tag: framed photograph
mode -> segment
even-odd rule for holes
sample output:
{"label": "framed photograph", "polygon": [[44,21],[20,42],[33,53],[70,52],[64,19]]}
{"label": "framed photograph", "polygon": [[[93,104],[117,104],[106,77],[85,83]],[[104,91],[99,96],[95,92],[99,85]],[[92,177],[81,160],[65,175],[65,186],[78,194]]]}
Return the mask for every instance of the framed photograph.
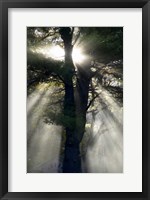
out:
{"label": "framed photograph", "polygon": [[0,174],[1,186],[0,195],[1,199],[42,199],[46,198],[73,199],[95,198],[106,199],[118,198],[123,199],[150,199],[148,188],[150,179],[149,174],[150,161],[149,142],[149,104],[149,43],[149,20],[150,4],[148,0],[137,0],[129,2],[125,0],[98,1],[84,0],[80,1],[74,0],[70,1],[34,0],[6,0],[0,1],[1,15],[1,63],[0,68],[1,72],[0,109],[1,113],[0,124],[1,130],[0,134],[1,138]]}

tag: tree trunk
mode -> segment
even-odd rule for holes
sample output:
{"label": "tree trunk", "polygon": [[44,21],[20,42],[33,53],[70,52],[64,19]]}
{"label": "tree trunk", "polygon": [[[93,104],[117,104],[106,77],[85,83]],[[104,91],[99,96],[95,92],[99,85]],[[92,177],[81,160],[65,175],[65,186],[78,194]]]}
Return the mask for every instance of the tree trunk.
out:
{"label": "tree trunk", "polygon": [[86,118],[87,108],[88,100],[89,86],[91,79],[90,75],[89,77],[89,72],[84,69],[80,68],[78,68],[78,76],[77,80],[76,95],[77,96],[76,101],[76,112],[78,120],[77,127],[76,126],[76,131],[78,134],[78,140],[81,142],[82,139],[85,131]]}
{"label": "tree trunk", "polygon": [[80,173],[81,171],[81,164],[80,149],[80,145],[78,141],[74,138],[72,138],[72,135],[68,135],[68,133],[70,133],[69,131],[67,134],[66,132],[66,137],[65,150],[64,154],[63,171],[65,173]]}
{"label": "tree trunk", "polygon": [[79,142],[77,138],[76,129],[76,108],[74,99],[74,95],[73,78],[75,69],[74,66],[72,58],[72,48],[73,50],[72,41],[72,34],[73,34],[70,28],[66,27],[67,28],[61,28],[60,33],[62,38],[64,42],[65,58],[64,73],[63,75],[65,87],[64,110],[65,124],[66,136],[65,149],[64,153],[63,170],[64,173],[80,173],[81,171],[81,165],[80,150],[80,146]]}
{"label": "tree trunk", "polygon": [[75,108],[73,84],[70,78],[70,84],[69,84],[67,79],[67,83],[65,83],[65,90],[64,109],[64,116],[68,118],[66,120],[70,123],[65,124],[66,136],[65,149],[64,153],[63,172],[66,173],[80,173],[81,171],[81,164],[80,151],[79,140],[78,142],[76,131],[75,133],[76,127],[76,117]]}

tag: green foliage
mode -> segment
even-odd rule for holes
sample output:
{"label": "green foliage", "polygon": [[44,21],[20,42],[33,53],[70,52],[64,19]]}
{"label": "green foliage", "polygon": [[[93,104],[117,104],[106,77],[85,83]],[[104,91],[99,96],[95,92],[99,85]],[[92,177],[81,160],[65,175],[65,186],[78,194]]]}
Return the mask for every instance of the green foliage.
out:
{"label": "green foliage", "polygon": [[74,129],[76,126],[77,124],[78,129],[79,129],[83,128],[85,120],[84,122],[84,118],[83,118],[79,116],[70,117],[69,115],[65,116],[62,112],[55,112],[51,110],[49,110],[48,113],[47,117],[45,118],[45,122],[50,124],[54,124],[63,126],[64,128],[68,127],[66,128]]}
{"label": "green foliage", "polygon": [[63,62],[61,61],[57,61],[50,58],[46,58],[43,54],[37,53],[30,50],[28,50],[27,55],[27,69],[28,75],[27,80],[28,78],[28,83],[29,85],[35,82],[37,83],[42,82],[55,82],[55,85],[59,85],[63,83],[62,82],[60,79],[62,76],[62,70]]}
{"label": "green foliage", "polygon": [[39,46],[39,45],[42,46],[43,44],[43,47],[48,44],[49,45],[53,44],[51,43],[55,43],[57,42],[57,38],[60,37],[59,30],[59,28],[57,27],[27,27],[27,46],[28,48],[33,47],[31,48],[35,47],[35,48]]}
{"label": "green foliage", "polygon": [[60,113],[56,112],[50,111],[48,112],[48,116],[49,117],[45,118],[45,122],[51,124],[51,123],[53,124],[60,125],[64,127],[69,127],[67,128],[73,129],[75,126],[75,122],[76,124],[75,119],[76,121],[75,117],[73,117],[65,116],[63,113],[59,112]]}
{"label": "green foliage", "polygon": [[[46,48],[58,44],[62,47],[64,46],[61,38],[59,33],[60,29],[59,27],[28,27],[27,30],[27,45],[28,49],[27,53],[28,79],[29,82],[37,81],[37,83],[42,82],[48,82],[50,87],[57,87],[61,89],[65,86],[64,85],[63,78],[67,79],[72,79],[75,88],[76,86],[76,76],[74,76],[74,66],[70,63],[64,63],[64,61],[55,60],[41,53],[39,53],[42,48]],[[90,59],[106,63],[118,59],[122,59],[123,55],[123,27],[82,27],[78,28],[80,32],[78,40],[79,40],[79,45],[83,50],[83,51]],[[84,117],[71,115],[72,114],[68,113],[72,111],[67,110],[67,114],[64,115],[63,106],[64,108],[64,92],[60,93],[59,95],[55,94],[53,95],[53,99],[51,99],[50,104],[45,114],[45,122],[50,123],[54,123],[66,127],[73,128],[77,124],[79,128],[83,128],[85,120]],[[111,71],[110,73],[108,70],[108,73],[116,74],[116,72]],[[91,67],[90,63],[87,67]],[[70,28],[67,30],[71,30]],[[85,63],[86,66],[86,60]]]}
{"label": "green foliage", "polygon": [[106,58],[106,62],[116,59],[121,59],[123,55],[123,28],[121,27],[98,27],[90,28],[92,27],[88,28],[80,28],[81,30],[82,35],[81,44],[85,43],[86,51],[92,56],[96,58],[102,57]]}
{"label": "green foliage", "polygon": [[27,65],[31,65],[35,68],[37,69],[41,69],[42,67],[42,70],[46,69],[53,72],[57,70],[61,67],[63,62],[62,61],[58,61],[50,58],[48,56],[48,58],[46,57],[42,54],[34,52],[30,50],[28,50],[27,53]]}

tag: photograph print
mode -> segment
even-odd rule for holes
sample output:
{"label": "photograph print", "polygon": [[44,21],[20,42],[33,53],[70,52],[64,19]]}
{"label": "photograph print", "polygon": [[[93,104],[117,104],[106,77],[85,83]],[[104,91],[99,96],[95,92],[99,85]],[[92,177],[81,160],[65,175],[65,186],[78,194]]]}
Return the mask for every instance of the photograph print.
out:
{"label": "photograph print", "polygon": [[27,123],[27,173],[123,173],[123,27],[27,27]]}

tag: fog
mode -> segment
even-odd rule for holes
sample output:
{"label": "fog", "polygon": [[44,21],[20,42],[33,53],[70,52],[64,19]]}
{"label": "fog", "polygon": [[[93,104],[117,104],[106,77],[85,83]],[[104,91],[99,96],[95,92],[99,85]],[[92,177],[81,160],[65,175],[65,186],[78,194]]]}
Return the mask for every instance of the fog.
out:
{"label": "fog", "polygon": [[57,173],[59,170],[60,146],[61,148],[62,127],[50,124],[45,124],[43,114],[46,110],[52,94],[53,96],[54,89],[53,87],[49,87],[45,84],[41,84],[32,94],[30,94],[27,100],[27,172],[33,172],[31,173],[38,172],[42,173],[46,172],[53,173]]}
{"label": "fog", "polygon": [[84,146],[83,149],[82,164],[83,172],[92,173],[119,173],[123,172],[123,115],[123,110],[121,105],[117,103],[109,92],[104,89],[99,85],[98,93],[100,94],[97,100],[99,102],[96,110],[88,113],[87,116],[86,132],[83,139]]}
{"label": "fog", "polygon": [[[82,172],[85,173],[119,173],[123,172],[123,112],[122,105],[115,100],[110,93],[103,88],[99,85],[97,91],[100,95],[96,98],[94,103],[97,105],[96,110],[92,109],[87,112],[87,117],[86,130],[81,146]],[[46,84],[41,84],[27,97],[27,173],[57,173],[62,172],[62,138],[63,128],[60,126],[52,124],[48,124],[44,122],[43,114],[47,109],[49,103],[55,91],[55,87],[50,87]]]}

